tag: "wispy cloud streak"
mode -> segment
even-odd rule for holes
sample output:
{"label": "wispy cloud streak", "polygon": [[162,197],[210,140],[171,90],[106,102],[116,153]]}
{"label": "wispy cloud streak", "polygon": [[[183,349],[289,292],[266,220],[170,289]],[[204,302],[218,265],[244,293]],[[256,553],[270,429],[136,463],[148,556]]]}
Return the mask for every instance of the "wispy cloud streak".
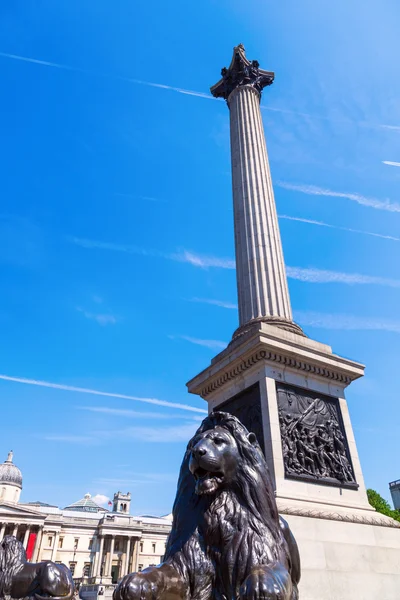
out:
{"label": "wispy cloud streak", "polygon": [[[386,286],[397,288],[400,287],[400,280],[359,274],[338,272],[313,268],[307,268],[287,266],[286,271],[289,278],[311,283],[334,283],[357,284],[368,284]],[[145,256],[156,256],[180,262],[186,262],[196,267],[204,268],[213,267],[228,269],[235,269],[235,261],[232,259],[227,259],[215,257],[208,257],[185,251],[179,254],[166,254],[151,250],[138,249],[130,246],[121,246],[114,244],[103,243],[86,240],[79,240],[73,239],[74,242],[87,248],[98,248],[115,250],[132,253],[139,253]],[[227,308],[237,308],[236,305],[216,300],[198,299],[191,299],[194,301],[217,305]],[[218,344],[221,346],[226,343],[217,341],[213,348],[218,348]],[[193,343],[195,338],[188,339],[182,336],[177,336]],[[390,239],[400,241],[399,239],[391,236],[381,236]],[[321,222],[309,220],[304,221],[320,225]],[[207,340],[203,341],[213,343],[213,340]],[[208,345],[205,343],[201,344],[198,340],[199,345]],[[381,237],[379,234],[370,234],[375,235]]]}
{"label": "wispy cloud streak", "polygon": [[383,164],[396,167],[400,167],[400,162],[386,161],[382,161]]}
{"label": "wispy cloud streak", "polygon": [[400,212],[400,203],[394,203],[388,200],[383,201],[378,199],[367,197],[356,193],[338,192],[326,188],[322,188],[312,185],[299,185],[281,181],[277,181],[276,185],[282,188],[295,191],[309,195],[324,196],[338,198],[344,198],[355,202],[361,205],[370,207],[379,210],[383,210],[391,212]]}
{"label": "wispy cloud streak", "polygon": [[220,307],[228,309],[233,309],[237,310],[238,306],[237,304],[226,301],[217,300],[213,299],[193,298],[192,298],[188,301],[193,302],[214,305]]}
{"label": "wispy cloud streak", "polygon": [[180,414],[159,413],[152,411],[148,411],[148,412],[110,407],[92,406],[77,406],[75,409],[89,412],[114,416],[119,417],[150,419],[152,420],[157,419],[163,420],[176,419],[188,419],[201,420],[203,416]]}
{"label": "wispy cloud streak", "polygon": [[130,427],[116,431],[109,430],[96,433],[99,437],[108,436],[114,439],[131,439],[138,440],[142,442],[153,443],[168,443],[185,442],[192,437],[198,427],[198,423],[192,421],[185,424],[168,427]]}
{"label": "wispy cloud streak", "polygon": [[396,288],[400,288],[400,280],[393,279],[359,274],[338,272],[334,271],[311,268],[303,268],[286,266],[287,277],[309,283],[339,283],[350,284],[375,285],[386,286]]}
{"label": "wispy cloud streak", "polygon": [[156,257],[183,263],[188,263],[194,266],[205,269],[212,268],[235,269],[235,261],[231,259],[196,254],[187,250],[182,250],[181,252],[167,253],[151,249],[144,249],[139,247],[128,245],[111,243],[73,237],[68,237],[67,240],[71,243],[89,249],[109,250],[113,251],[152,257]]}
{"label": "wispy cloud streak", "polygon": [[210,94],[205,93],[169,85],[158,83],[145,81],[143,80],[116,75],[98,72],[58,63],[36,59],[31,57],[27,57],[13,54],[0,52],[0,57],[29,63],[78,73],[105,78],[109,78],[135,84],[161,89],[173,91],[181,94],[214,100],[216,99]]}
{"label": "wispy cloud streak", "polygon": [[[221,101],[221,99],[214,98],[211,94],[169,85],[116,75],[114,74],[99,72],[68,65],[47,61],[10,53],[0,52],[0,57],[47,67],[59,69],[72,72],[76,72],[92,76],[112,79],[149,87],[172,91],[181,94],[210,100]],[[341,119],[334,119],[330,117],[323,116],[282,108],[262,105],[261,108],[268,111],[292,114],[314,119],[334,122],[355,123],[350,119],[345,118]],[[400,131],[400,126],[395,125],[377,124],[365,122],[356,122],[356,124],[362,127],[379,128],[396,131]]]}
{"label": "wispy cloud streak", "polygon": [[388,235],[380,234],[372,232],[350,228],[338,226],[315,220],[285,215],[279,215],[280,219],[293,221],[320,226],[337,230],[366,235],[399,242],[400,238],[398,237]]}
{"label": "wispy cloud streak", "polygon": [[81,308],[77,307],[77,311],[82,313],[87,319],[96,321],[99,325],[104,326],[111,324],[114,325],[117,323],[117,319],[113,314],[92,313]]}
{"label": "wispy cloud streak", "polygon": [[84,388],[44,381],[11,376],[0,374],[0,380],[48,388],[72,392],[89,394],[99,396],[126,399],[149,404],[190,411],[190,412],[203,413],[207,413],[207,411],[199,408],[184,404],[168,402],[160,399],[140,397],[110,392],[105,392],[88,388]]}
{"label": "wispy cloud streak", "polygon": [[295,311],[295,319],[304,326],[308,326],[317,328],[337,330],[367,330],[384,331],[400,333],[400,321],[381,318],[366,318],[353,315],[339,314],[333,314],[303,311]]}
{"label": "wispy cloud streak", "polygon": [[189,336],[183,335],[170,335],[169,338],[172,339],[181,339],[190,343],[197,345],[203,346],[213,350],[219,350],[227,348],[228,343],[223,341],[206,339],[201,339]]}
{"label": "wispy cloud streak", "polygon": [[47,441],[70,443],[76,445],[95,445],[101,442],[94,437],[90,436],[69,435],[51,434],[46,434],[41,438]]}

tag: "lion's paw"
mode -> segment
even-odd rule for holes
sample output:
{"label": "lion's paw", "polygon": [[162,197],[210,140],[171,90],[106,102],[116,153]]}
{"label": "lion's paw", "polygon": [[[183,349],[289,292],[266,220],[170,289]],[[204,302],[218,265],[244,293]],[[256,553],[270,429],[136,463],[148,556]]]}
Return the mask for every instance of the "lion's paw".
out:
{"label": "lion's paw", "polygon": [[140,573],[134,573],[123,578],[116,588],[113,595],[113,600],[151,600],[154,598],[158,597],[158,587],[156,582],[145,576],[145,574],[141,575]]}
{"label": "lion's paw", "polygon": [[248,576],[242,585],[240,591],[240,600],[289,600],[290,594],[288,577],[282,576],[283,574],[280,569],[276,570],[275,568],[263,567],[255,570]]}

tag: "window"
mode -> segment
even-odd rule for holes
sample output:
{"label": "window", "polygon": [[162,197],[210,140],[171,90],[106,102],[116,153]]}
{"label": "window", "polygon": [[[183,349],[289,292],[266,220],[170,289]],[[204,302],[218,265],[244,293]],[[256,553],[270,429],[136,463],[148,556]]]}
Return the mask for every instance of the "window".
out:
{"label": "window", "polygon": [[138,572],[141,572],[143,568],[143,564],[139,564],[138,567]]}
{"label": "window", "polygon": [[85,563],[84,566],[82,576],[85,577],[90,577],[90,573],[91,565],[90,563]]}
{"label": "window", "polygon": [[116,541],[114,547],[115,552],[118,552],[120,548],[120,546],[119,541]]}
{"label": "window", "polygon": [[156,551],[156,543],[152,543],[152,550],[154,554]]}
{"label": "window", "polygon": [[53,536],[48,536],[48,547],[52,547],[53,543]]}
{"label": "window", "polygon": [[69,565],[70,570],[72,575],[74,575],[76,566],[76,562],[70,562]]}
{"label": "window", "polygon": [[140,542],[140,552],[143,553],[143,542]]}
{"label": "window", "polygon": [[75,538],[74,541],[74,550],[76,550],[78,548],[79,538]]}
{"label": "window", "polygon": [[63,544],[64,538],[62,537],[59,538],[59,542],[58,546],[60,549],[63,548]]}
{"label": "window", "polygon": [[89,540],[89,544],[88,549],[91,550],[93,546],[93,538]]}

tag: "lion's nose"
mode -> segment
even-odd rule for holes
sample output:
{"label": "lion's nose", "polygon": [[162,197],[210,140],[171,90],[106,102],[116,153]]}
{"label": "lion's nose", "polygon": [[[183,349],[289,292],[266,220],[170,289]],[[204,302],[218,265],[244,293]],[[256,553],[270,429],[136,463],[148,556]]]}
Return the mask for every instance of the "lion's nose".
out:
{"label": "lion's nose", "polygon": [[197,446],[193,449],[192,453],[194,457],[200,457],[204,456],[207,452],[206,448],[203,446]]}

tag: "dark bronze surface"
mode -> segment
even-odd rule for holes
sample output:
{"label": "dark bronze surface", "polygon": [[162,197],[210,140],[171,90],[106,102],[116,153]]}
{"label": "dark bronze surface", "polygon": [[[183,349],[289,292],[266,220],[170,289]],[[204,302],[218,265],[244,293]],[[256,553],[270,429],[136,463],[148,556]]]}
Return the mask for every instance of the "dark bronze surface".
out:
{"label": "dark bronze surface", "polygon": [[357,488],[346,436],[342,420],[338,399],[284,384],[276,383],[277,390],[279,417],[286,477],[343,487]]}
{"label": "dark bronze surface", "polygon": [[13,536],[5,536],[0,545],[0,598],[34,598],[38,600],[71,600],[74,594],[75,588],[70,570],[64,564],[56,564],[50,561],[45,561],[38,563],[31,563],[27,562],[25,550],[22,543]]}
{"label": "dark bronze surface", "polygon": [[257,383],[231,398],[227,401],[219,406],[219,410],[233,414],[246,427],[249,432],[254,432],[261,447],[265,452],[264,438],[262,422],[262,417],[260,393],[259,384]]}
{"label": "dark bronze surface", "polygon": [[274,73],[260,69],[258,61],[254,60],[250,61],[246,58],[244,46],[240,44],[234,48],[233,58],[229,68],[224,67],[221,72],[222,78],[217,84],[211,87],[211,92],[214,97],[227,99],[232,91],[238,87],[243,86],[250,86],[257,90],[261,98],[261,93],[264,87],[271,85],[274,79]]}
{"label": "dark bronze surface", "polygon": [[300,560],[296,543],[287,523],[279,517],[268,468],[263,454],[254,434],[248,431],[234,416],[224,412],[214,412],[205,419],[188,445],[181,468],[173,511],[173,523],[163,563],[159,566],[126,576],[114,590],[114,600],[298,600],[297,584],[300,578]]}

